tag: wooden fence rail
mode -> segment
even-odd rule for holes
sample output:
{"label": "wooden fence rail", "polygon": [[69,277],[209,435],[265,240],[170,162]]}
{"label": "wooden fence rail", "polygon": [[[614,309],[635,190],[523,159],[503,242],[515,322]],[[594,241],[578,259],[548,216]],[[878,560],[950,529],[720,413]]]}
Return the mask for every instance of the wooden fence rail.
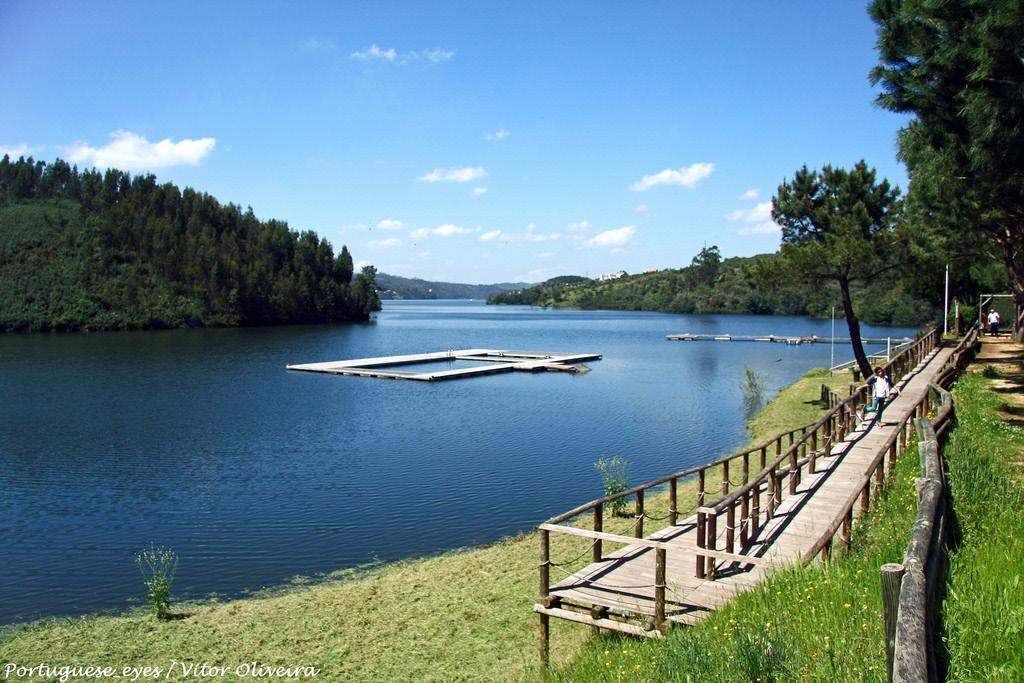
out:
{"label": "wooden fence rail", "polygon": [[[655,562],[654,629],[665,629],[665,580],[667,544],[644,538],[645,492],[667,484],[669,495],[668,525],[675,526],[679,521],[678,482],[690,478],[696,478],[697,546],[696,576],[714,580],[716,561],[758,566],[766,561],[742,552],[748,541],[775,512],[785,496],[795,493],[803,471],[814,474],[816,457],[828,452],[853,429],[857,407],[865,402],[862,388],[832,405],[827,414],[812,424],[782,433],[760,445],[742,452],[722,457],[711,463],[686,469],[609,496],[591,501],[550,519],[540,525],[540,568],[539,605],[546,608],[557,602],[550,596],[550,533],[561,533],[592,539],[592,559],[597,563],[604,557],[603,542],[628,543],[653,548]],[[940,342],[938,330],[933,329],[892,359],[886,366],[898,381],[920,363]],[[632,536],[604,533],[604,512],[606,507],[624,498],[634,500],[635,520]],[[593,530],[562,524],[588,512],[592,514]],[[547,659],[548,615],[541,612],[542,662]],[[724,515],[725,548],[716,548],[718,522]],[[720,498],[706,505],[706,499],[716,485],[720,488]],[[906,430],[901,428],[900,449],[906,445]],[[849,539],[849,524],[844,525],[844,539]],[[896,457],[892,450],[888,463],[890,468]],[[868,493],[865,487],[862,500],[866,507]],[[734,481],[739,468],[738,482]]]}
{"label": "wooden fence rail", "polygon": [[[698,508],[696,542],[698,549],[695,571],[698,578],[714,580],[715,575],[719,523],[725,524],[724,551],[731,555],[742,554],[747,543],[775,513],[785,497],[796,493],[804,470],[809,474],[816,474],[816,458],[830,453],[834,444],[842,441],[853,428],[857,409],[865,403],[866,390],[862,387],[853,390],[848,398],[828,401],[833,407],[818,421],[790,433],[790,444],[786,450],[777,449],[775,459],[763,464],[760,472],[733,492]],[[876,489],[881,487],[884,476],[883,465],[887,452],[889,469],[911,436],[908,420],[904,420],[864,476],[864,480],[856,495],[827,538],[823,538],[811,557],[820,553],[826,557],[831,550],[832,538],[841,527],[847,546],[852,522],[853,503],[860,499],[864,510],[868,508],[872,476]],[[939,331],[935,328],[891,360],[885,367],[897,383],[939,345]],[[928,394],[914,409],[914,415],[924,415],[930,407]],[[792,438],[799,431],[800,438]]]}
{"label": "wooden fence rail", "polygon": [[916,428],[918,432],[921,476],[917,481],[918,511],[902,565],[890,564],[882,567],[883,601],[886,611],[886,645],[889,680],[903,683],[938,680],[933,639],[939,610],[934,596],[945,566],[944,544],[948,526],[948,497],[943,472],[941,449],[946,433],[955,420],[954,403],[948,388],[971,360],[976,350],[979,330],[975,326],[960,343],[944,369],[930,386],[938,407],[934,418],[918,420]]}

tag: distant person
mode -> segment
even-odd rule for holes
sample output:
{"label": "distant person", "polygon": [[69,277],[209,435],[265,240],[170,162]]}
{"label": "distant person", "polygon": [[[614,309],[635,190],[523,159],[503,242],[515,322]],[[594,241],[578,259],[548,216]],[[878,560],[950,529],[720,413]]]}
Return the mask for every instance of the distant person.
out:
{"label": "distant person", "polygon": [[882,414],[888,400],[892,393],[901,394],[900,389],[892,384],[891,378],[885,374],[882,367],[876,365],[872,375],[860,389],[872,388],[873,397],[871,402],[864,409],[864,418],[870,413],[874,413],[874,420],[883,425]]}
{"label": "distant person", "polygon": [[992,308],[989,313],[988,317],[989,333],[990,336],[998,336],[999,332],[999,327],[1001,323],[1001,317],[997,310]]}

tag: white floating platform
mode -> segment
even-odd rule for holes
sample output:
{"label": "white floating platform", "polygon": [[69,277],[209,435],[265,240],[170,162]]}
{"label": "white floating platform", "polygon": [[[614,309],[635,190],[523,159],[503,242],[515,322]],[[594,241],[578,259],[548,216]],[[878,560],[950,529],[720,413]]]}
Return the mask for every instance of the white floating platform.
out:
{"label": "white floating platform", "polygon": [[[575,364],[602,359],[600,354],[579,354],[481,349],[462,349],[420,354],[391,356],[293,365],[285,366],[290,370],[346,375],[425,381],[435,381],[514,371],[538,372],[548,370],[552,371],[581,372],[586,366],[579,367]],[[479,366],[417,373],[414,369],[398,371],[397,367],[444,361],[460,361],[479,362]]]}

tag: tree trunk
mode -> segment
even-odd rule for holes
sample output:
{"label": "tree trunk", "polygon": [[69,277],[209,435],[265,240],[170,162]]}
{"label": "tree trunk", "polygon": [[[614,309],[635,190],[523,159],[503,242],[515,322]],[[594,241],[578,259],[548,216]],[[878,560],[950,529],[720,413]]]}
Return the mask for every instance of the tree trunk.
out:
{"label": "tree trunk", "polygon": [[841,292],[843,308],[849,331],[852,349],[859,369],[864,380],[872,375],[872,369],[865,353],[861,336],[859,321],[854,312],[849,290],[849,282],[844,276],[837,279]]}

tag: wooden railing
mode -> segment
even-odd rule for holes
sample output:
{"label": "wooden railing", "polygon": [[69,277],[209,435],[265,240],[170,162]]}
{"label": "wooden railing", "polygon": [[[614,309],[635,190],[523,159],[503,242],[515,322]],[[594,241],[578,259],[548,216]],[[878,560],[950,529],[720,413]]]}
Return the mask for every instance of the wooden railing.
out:
{"label": "wooden railing", "polygon": [[954,403],[948,388],[973,357],[977,344],[979,329],[975,326],[957,347],[943,371],[929,387],[939,406],[932,421],[918,420],[919,447],[921,476],[917,481],[918,508],[915,522],[902,564],[886,564],[881,569],[885,614],[887,663],[889,680],[901,682],[937,680],[934,646],[934,633],[938,612],[935,593],[945,560],[943,545],[949,522],[947,518],[948,498],[943,472],[941,449],[944,439],[955,420]]}
{"label": "wooden railing", "polygon": [[[752,556],[743,554],[749,541],[772,516],[786,495],[795,495],[805,468],[808,474],[816,474],[816,458],[830,452],[834,443],[841,442],[853,428],[857,408],[864,403],[865,389],[861,387],[853,391],[849,397],[830,401],[833,405],[827,414],[814,423],[800,429],[800,439],[792,440],[785,451],[778,449],[772,462],[763,464],[761,471],[737,490],[697,509],[697,545],[696,574],[698,578],[715,579],[716,559],[723,559],[717,548],[719,519],[724,516],[725,531],[723,551],[726,555],[747,558]],[[897,383],[939,345],[940,340],[937,328],[924,335],[885,366]],[[851,507],[860,498],[865,509],[869,503],[871,476],[880,482],[885,473],[880,468],[886,452],[890,452],[889,467],[905,446],[909,436],[907,420],[903,420],[884,450],[880,452],[865,476],[867,480],[850,503]],[[840,520],[829,537],[821,541],[822,546],[815,549],[814,554],[830,552],[832,535],[841,527],[848,536],[848,523]],[[928,408],[928,395],[915,408],[915,414],[923,414]]]}
{"label": "wooden railing", "polygon": [[[825,416],[812,424],[782,433],[756,447],[720,458],[711,463],[686,469],[609,496],[591,501],[546,521],[538,527],[540,540],[540,605],[551,608],[558,600],[550,595],[550,532],[592,539],[592,562],[602,561],[604,541],[654,548],[655,565],[655,614],[650,626],[661,631],[665,626],[666,552],[680,545],[644,538],[645,492],[668,485],[669,501],[668,522],[671,527],[678,524],[680,515],[678,485],[681,480],[696,478],[697,542],[700,554],[697,560],[697,576],[714,579],[715,560],[750,565],[768,564],[764,559],[736,552],[736,528],[741,549],[760,527],[762,515],[766,521],[780,504],[786,484],[790,493],[795,492],[803,469],[815,473],[815,460],[854,428],[855,410],[864,397],[862,389],[833,406]],[[939,332],[933,329],[886,364],[898,381],[939,344]],[[611,503],[632,497],[634,506],[633,536],[604,532],[604,511]],[[725,547],[720,550],[716,547],[718,517],[723,514],[727,525]],[[562,524],[586,513],[592,513],[592,529]],[[720,498],[706,506],[706,499],[715,486],[720,489]],[[541,614],[542,642],[546,642],[547,618]],[[739,468],[739,482],[732,481]],[[741,523],[736,525],[737,507]],[[707,488],[713,478],[716,483]]]}

